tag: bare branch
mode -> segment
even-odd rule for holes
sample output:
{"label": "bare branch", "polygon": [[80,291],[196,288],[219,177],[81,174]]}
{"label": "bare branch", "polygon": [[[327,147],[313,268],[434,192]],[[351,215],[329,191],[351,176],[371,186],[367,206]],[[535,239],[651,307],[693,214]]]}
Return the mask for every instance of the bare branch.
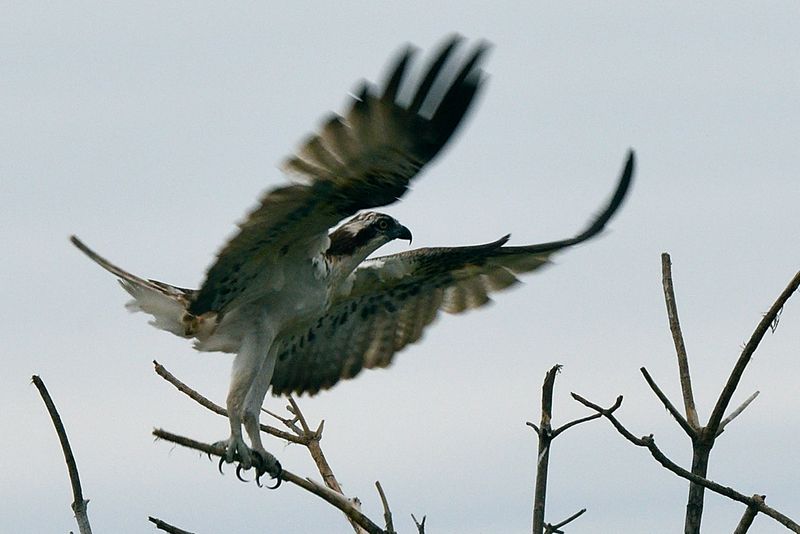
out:
{"label": "bare branch", "polygon": [[649,386],[664,405],[667,410],[679,424],[691,439],[697,437],[698,433],[697,429],[692,427],[671,402],[655,382],[645,367],[641,367],[640,370]]}
{"label": "bare branch", "polygon": [[171,534],[194,534],[169,524],[157,518],[152,517],[148,517],[148,520],[153,523],[154,523],[157,529],[162,530]]}
{"label": "bare branch", "polygon": [[[298,486],[321,498],[341,511],[370,534],[386,534],[383,530],[368,518],[344,496],[309,479],[301,477],[284,469],[281,473],[281,479]],[[224,457],[225,453],[224,447],[204,443],[159,429],[155,429],[152,434],[157,438],[218,457]]]}
{"label": "bare branch", "polygon": [[553,439],[551,429],[553,394],[556,375],[561,369],[561,365],[555,365],[546,373],[542,388],[540,425],[537,430],[538,440],[537,468],[535,482],[532,521],[532,534],[539,534],[545,531],[545,514],[550,444]]}
{"label": "bare branch", "polygon": [[707,427],[711,433],[716,434],[719,429],[721,421],[746,367],[766,332],[775,321],[787,301],[800,285],[800,272],[798,272],[772,305],[757,326],[736,363],[723,390],[720,395],[709,419]]}
{"label": "bare branch", "polygon": [[88,500],[83,497],[77,465],[63,423],[55,405],[42,379],[38,375],[33,375],[32,380],[44,402],[53,423],[60,442],[67,466],[73,494],[73,502],[71,506],[75,515],[80,534],[92,534],[87,511]]}
{"label": "bare branch", "polygon": [[545,513],[549,459],[552,441],[563,432],[572,427],[584,422],[599,418],[601,414],[594,414],[568,422],[556,430],[552,430],[552,414],[553,398],[556,375],[562,370],[562,365],[554,365],[546,374],[542,387],[541,416],[539,427],[530,422],[526,423],[537,431],[538,439],[537,469],[535,483],[532,523],[532,533],[537,534],[546,532],[559,533],[558,527],[553,527],[544,521]]}
{"label": "bare branch", "polygon": [[[745,534],[749,529],[758,513],[757,509],[749,505],[746,509],[741,519],[734,532],[734,534]],[[766,496],[757,494],[752,496],[752,499],[763,504]]]}
{"label": "bare branch", "polygon": [[561,533],[562,531],[558,529],[564,526],[576,519],[587,511],[585,508],[580,510],[571,516],[564,520],[559,523],[553,525],[549,524],[545,525],[545,532],[550,533]]}
{"label": "bare branch", "polygon": [[381,500],[384,511],[384,516],[387,534],[396,534],[396,531],[394,529],[392,517],[388,502],[383,489],[379,481],[376,481],[375,484]]}
{"label": "bare branch", "polygon": [[304,434],[311,434],[311,432],[303,414],[298,405],[292,396],[288,396],[288,400],[290,404],[291,409],[289,411],[296,416],[301,425]]}
{"label": "bare branch", "polygon": [[543,430],[545,427],[550,428],[552,417],[552,403],[555,380],[556,375],[561,371],[562,366],[557,364],[550,369],[546,374],[542,389],[542,417],[540,425]]}
{"label": "bare branch", "polygon": [[[287,419],[267,410],[263,410],[287,426],[294,434],[289,433],[260,423],[260,430],[281,439],[307,447],[327,487],[337,493],[350,502],[351,506],[357,509],[360,502],[356,497],[351,500],[346,498],[325,457],[319,444],[322,434],[324,422],[323,420],[315,431],[310,430],[299,407],[293,398],[289,398],[290,405],[286,408],[293,414],[293,419]],[[214,403],[178,379],[157,362],[154,360],[155,371],[163,378],[172,384],[180,391],[214,413],[227,417],[227,410]],[[349,515],[345,514],[357,534],[364,531],[363,527]],[[298,420],[301,424],[302,428],[295,425]]]}
{"label": "bare branch", "polygon": [[552,432],[552,438],[554,439],[563,432],[568,429],[579,424],[602,417],[600,414],[592,414],[592,415],[584,417],[568,422]]}
{"label": "bare branch", "polygon": [[757,391],[749,397],[736,409],[727,417],[720,422],[719,428],[717,432],[717,435],[721,434],[724,430],[728,423],[729,423],[744,411],[749,405],[760,393],[760,391]]}
{"label": "bare branch", "polygon": [[425,534],[425,528],[426,516],[423,516],[422,520],[420,523],[412,513],[411,516],[414,521],[418,531],[418,534]]}
{"label": "bare branch", "polygon": [[[664,467],[681,477],[714,492],[754,508],[758,511],[776,520],[793,532],[800,533],[800,525],[787,516],[768,506],[763,502],[758,501],[735,490],[694,474],[684,469],[673,462],[658,448],[652,435],[638,438],[625,428],[613,414],[614,409],[604,409],[574,393],[571,395],[580,403],[599,412],[610,421],[613,426],[629,441],[635,445],[647,448],[655,460]],[[621,404],[622,396],[618,396],[615,407]]]}
{"label": "bare branch", "polygon": [[[185,394],[202,406],[219,415],[226,417],[228,416],[226,409],[214,403],[178,379],[155,360],[153,362],[156,373],[174,386],[181,392]],[[261,424],[260,429],[261,431],[287,441],[300,444],[305,444],[300,440],[291,434],[282,431],[273,427]]]}
{"label": "bare branch", "polygon": [[680,325],[672,280],[671,261],[669,254],[662,252],[662,282],[670,328],[678,360],[679,372],[687,423],[693,429],[698,430],[700,426],[694,400],[688,361],[685,344]]}
{"label": "bare branch", "polygon": [[[320,442],[324,425],[324,420],[320,422],[316,430],[311,430],[303,413],[296,401],[289,396],[290,405],[286,408],[294,417],[290,420],[271,413],[271,415],[281,421],[296,434],[300,441],[308,450],[326,486],[344,497],[344,493],[329,464],[322,450]],[[363,533],[364,529],[350,517],[346,516],[357,534]],[[353,506],[360,510],[360,502],[357,497],[349,499]],[[301,422],[299,427],[294,423]]]}

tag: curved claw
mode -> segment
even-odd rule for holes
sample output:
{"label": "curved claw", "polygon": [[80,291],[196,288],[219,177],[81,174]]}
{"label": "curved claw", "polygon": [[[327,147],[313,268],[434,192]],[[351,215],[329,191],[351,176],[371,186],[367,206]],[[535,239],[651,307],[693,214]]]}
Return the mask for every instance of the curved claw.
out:
{"label": "curved claw", "polygon": [[207,453],[207,454],[209,461],[213,461],[213,455],[212,457],[211,453]]}
{"label": "curved claw", "polygon": [[279,464],[279,471],[277,477],[273,477],[276,481],[275,485],[269,486],[271,485],[266,485],[266,486],[261,483],[260,478],[265,473],[261,473],[257,475],[255,481],[257,485],[261,488],[266,487],[267,489],[274,490],[278,488],[281,485],[282,481],[281,475],[283,471],[281,470]]}
{"label": "curved claw", "polygon": [[276,481],[276,483],[272,486],[267,486],[266,485],[267,489],[274,490],[278,488],[281,485],[282,481],[281,475],[282,473],[282,468],[279,472],[277,477],[275,477]]}
{"label": "curved claw", "polygon": [[249,482],[241,476],[242,471],[246,471],[248,469],[243,469],[243,468],[240,463],[236,468],[236,476],[240,481],[245,482]]}
{"label": "curved claw", "polygon": [[221,457],[219,461],[218,468],[220,474],[224,475],[223,466],[223,465],[225,462],[225,458],[223,457]]}
{"label": "curved claw", "polygon": [[276,461],[277,467],[277,473],[272,479],[276,480],[275,484],[271,486],[267,485],[266,488],[271,490],[275,490],[281,485],[282,481],[282,477],[283,469],[281,463]]}

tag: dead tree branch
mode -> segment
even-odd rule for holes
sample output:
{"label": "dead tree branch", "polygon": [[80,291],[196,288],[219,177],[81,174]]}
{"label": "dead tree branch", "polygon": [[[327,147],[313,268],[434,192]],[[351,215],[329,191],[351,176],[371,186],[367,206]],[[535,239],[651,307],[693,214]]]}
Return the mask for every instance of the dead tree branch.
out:
{"label": "dead tree branch", "polygon": [[[755,507],[748,506],[734,532],[734,534],[745,534],[749,529],[758,513],[758,511]],[[766,496],[760,495],[753,495],[753,500],[757,502],[764,503]]]}
{"label": "dead tree branch", "polygon": [[726,384],[723,389],[711,414],[707,427],[716,434],[719,429],[720,424],[747,365],[764,336],[777,319],[786,302],[800,286],[800,272],[798,272],[764,315],[745,346],[732,371]]}
{"label": "dead tree branch", "polygon": [[[338,509],[354,521],[369,534],[387,534],[384,530],[374,523],[357,508],[344,496],[307,478],[303,478],[285,469],[280,476],[282,480],[300,487],[324,500]],[[152,434],[157,438],[221,458],[225,456],[225,449],[221,446],[217,446],[201,442],[165,431],[161,429],[155,429]]]}
{"label": "dead tree branch", "polygon": [[571,516],[564,520],[558,523],[553,525],[549,524],[549,523],[545,525],[545,534],[564,534],[561,528],[579,517],[587,511],[585,508],[580,510]]}
{"label": "dead tree branch", "polygon": [[699,429],[699,423],[691,384],[691,380],[685,343],[679,321],[673,286],[671,270],[671,260],[669,254],[662,253],[662,282],[670,327],[677,355],[682,390],[687,423],[692,429]]}
{"label": "dead tree branch", "polygon": [[[769,328],[774,328],[785,303],[800,285],[800,272],[797,273],[760,321],[733,368],[727,382],[719,396],[706,425],[702,427],[698,421],[689,371],[688,359],[679,321],[672,278],[671,261],[669,254],[662,255],[662,282],[670,328],[677,354],[680,379],[686,413],[684,418],[657,385],[644,367],[640,369],[648,384],[673,417],[692,440],[693,455],[691,472],[702,479],[707,476],[710,454],[716,439],[724,430],[725,426],[741,413],[757,396],[758,392],[751,396],[727,417],[723,418],[746,367],[766,332]],[[705,486],[694,482],[690,484],[686,510],[685,533],[690,534],[699,533],[702,517]]]}
{"label": "dead tree branch", "polygon": [[[312,430],[296,401],[289,396],[287,409],[292,418],[286,418],[272,412],[264,410],[292,432],[286,432],[273,427],[261,424],[261,431],[292,443],[299,444],[307,448],[326,486],[321,486],[309,479],[303,479],[291,473],[282,473],[281,479],[291,482],[321,497],[341,510],[357,534],[380,532],[387,534],[394,534],[391,523],[387,523],[387,531],[383,531],[360,512],[361,501],[356,497],[350,498],[346,497],[323,452],[320,443],[324,426],[324,420],[320,421],[316,429]],[[153,361],[155,369],[159,375],[202,406],[217,414],[227,417],[227,410],[214,403],[178,379],[157,362]],[[171,441],[179,438],[183,440],[180,444],[190,448],[213,447],[196,441],[160,431],[158,437]],[[381,490],[380,495],[383,501],[386,497]],[[384,503],[384,509],[388,512],[388,503]],[[215,453],[208,450],[204,452],[214,455]],[[359,517],[364,518],[368,523],[361,521]]]}
{"label": "dead tree branch", "polygon": [[640,370],[651,389],[662,402],[667,410],[685,431],[690,438],[695,438],[698,433],[697,431],[699,427],[694,427],[686,420],[654,381],[645,367],[641,367]]}
{"label": "dead tree branch", "polygon": [[756,391],[749,397],[737,408],[732,412],[724,419],[720,422],[719,427],[717,431],[717,436],[721,434],[726,426],[734,419],[746,409],[749,405],[760,393],[760,391]]}
{"label": "dead tree branch", "polygon": [[164,531],[170,534],[194,534],[194,533],[181,529],[163,521],[157,518],[151,517],[147,517],[150,522],[154,523],[157,529]]}
{"label": "dead tree branch", "polygon": [[[185,394],[202,406],[217,414],[227,418],[228,414],[226,409],[214,403],[178,379],[155,360],[153,362],[156,373],[174,386],[181,392]],[[296,436],[267,425],[260,425],[261,431],[287,441],[300,444],[304,444]]]}
{"label": "dead tree branch", "polygon": [[547,532],[559,532],[559,528],[584,513],[585,509],[567,520],[555,526],[550,525],[544,522],[546,500],[547,482],[551,444],[555,438],[566,430],[578,424],[602,417],[599,413],[574,420],[555,430],[552,429],[552,413],[554,386],[556,376],[561,369],[562,365],[555,365],[546,373],[542,388],[541,417],[539,426],[530,422],[526,423],[535,430],[538,436],[537,472],[536,476],[532,526],[532,534],[541,534]]}
{"label": "dead tree branch", "polygon": [[613,415],[613,411],[621,405],[622,396],[617,397],[615,404],[609,409],[605,409],[589,401],[577,394],[572,393],[572,397],[577,401],[607,418],[617,431],[630,442],[639,447],[647,448],[655,460],[664,467],[679,476],[694,483],[733,500],[740,502],[774,519],[793,532],[800,533],[800,525],[787,516],[766,505],[763,500],[742,494],[735,490],[694,474],[679,466],[670,459],[658,448],[652,435],[638,438],[622,425],[620,421]]}
{"label": "dead tree branch", "polygon": [[389,506],[388,501],[386,497],[383,489],[379,481],[376,481],[375,484],[380,497],[381,502],[384,510],[384,516],[387,534],[397,534],[394,529],[392,515]]}
{"label": "dead tree branch", "polygon": [[[293,417],[291,419],[285,418],[267,410],[263,410],[281,422],[294,433],[293,442],[301,444],[307,448],[326,486],[333,491],[348,499],[355,508],[360,510],[361,501],[356,497],[347,498],[334,474],[332,469],[323,452],[320,443],[324,426],[324,420],[321,420],[317,428],[312,431],[297,402],[289,395],[287,409]],[[345,514],[356,534],[361,534],[366,531],[349,516]]]}
{"label": "dead tree branch", "polygon": [[421,522],[417,520],[415,516],[412,513],[411,516],[417,528],[418,532],[418,534],[425,534],[425,528],[426,516],[423,516]]}
{"label": "dead tree branch", "polygon": [[46,406],[58,436],[67,466],[73,494],[73,502],[71,506],[75,516],[81,534],[91,534],[91,528],[88,516],[87,507],[89,500],[83,497],[77,465],[63,423],[55,405],[42,379],[36,375],[32,375],[32,381],[38,390]]}

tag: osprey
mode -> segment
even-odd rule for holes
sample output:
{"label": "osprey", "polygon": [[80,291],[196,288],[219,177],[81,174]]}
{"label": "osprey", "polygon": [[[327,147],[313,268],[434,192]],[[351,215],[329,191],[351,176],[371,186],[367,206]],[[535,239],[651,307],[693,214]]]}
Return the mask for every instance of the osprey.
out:
{"label": "osprey", "polygon": [[[490,293],[516,284],[518,275],[544,266],[551,254],[597,235],[620,206],[633,178],[634,156],[630,153],[612,200],[584,231],[572,238],[527,246],[506,246],[509,235],[482,245],[418,249],[367,260],[378,248],[395,239],[412,240],[411,231],[389,215],[364,210],[393,203],[405,194],[410,181],[440,152],[464,118],[486,77],[479,64],[488,47],[482,41],[466,53],[455,53],[462,39],[457,36],[447,39],[423,71],[410,70],[415,51],[408,47],[397,56],[381,91],[364,82],[343,116],[331,115],[284,166],[300,178],[267,192],[220,252],[199,289],[187,289],[133,275],[104,259],[73,236],[71,241],[95,262],[119,278],[121,285],[133,298],[126,308],[151,314],[153,326],[194,341],[196,350],[235,353],[227,402],[231,434],[225,442],[225,461],[281,479],[279,462],[263,448],[259,428],[259,413],[269,387],[275,396],[287,393],[315,393],[356,375],[364,368],[388,367],[395,353],[418,340],[440,310],[456,314],[488,303]],[[249,437],[250,447],[244,442],[242,426]],[[342,219],[356,215],[333,231]]]}

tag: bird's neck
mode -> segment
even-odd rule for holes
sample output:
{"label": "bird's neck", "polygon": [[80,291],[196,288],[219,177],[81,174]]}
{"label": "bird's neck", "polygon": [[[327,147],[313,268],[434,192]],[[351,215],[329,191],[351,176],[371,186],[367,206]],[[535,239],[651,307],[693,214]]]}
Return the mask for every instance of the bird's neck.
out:
{"label": "bird's neck", "polygon": [[384,243],[373,243],[375,242],[353,247],[342,253],[331,253],[331,250],[337,251],[334,248],[330,249],[325,254],[326,261],[330,267],[331,276],[337,279],[342,280],[349,276],[367,257],[380,247]]}

